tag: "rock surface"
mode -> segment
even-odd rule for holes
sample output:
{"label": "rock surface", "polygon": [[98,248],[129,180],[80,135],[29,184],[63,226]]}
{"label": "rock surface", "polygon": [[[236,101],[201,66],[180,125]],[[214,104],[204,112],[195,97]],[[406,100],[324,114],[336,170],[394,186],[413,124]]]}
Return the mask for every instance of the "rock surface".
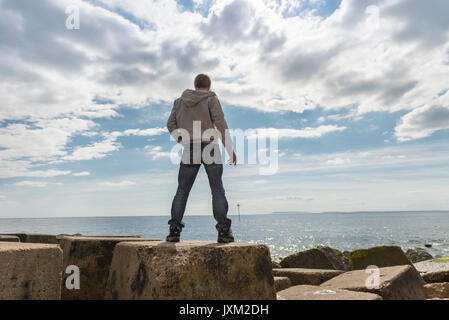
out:
{"label": "rock surface", "polygon": [[439,258],[441,259],[436,259],[425,261],[419,262],[414,264],[415,268],[419,271],[424,280],[428,283],[449,282],[449,259]]}
{"label": "rock surface", "polygon": [[319,246],[316,248],[310,249],[293,254],[286,257],[280,261],[281,268],[302,268],[315,269],[338,270],[349,270],[349,257],[347,252],[342,252],[336,249],[325,246]]}
{"label": "rock surface", "polygon": [[287,277],[274,277],[274,284],[275,292],[279,292],[280,291],[288,288],[291,287],[291,280]]}
{"label": "rock surface", "polygon": [[299,268],[335,270],[336,269],[324,252],[316,248],[315,248],[299,252],[288,256],[281,260],[280,265],[281,263],[282,268]]}
{"label": "rock surface", "polygon": [[403,265],[413,265],[399,246],[381,246],[365,249],[361,249],[352,251],[349,260],[349,265],[351,270],[357,270],[366,269],[367,267],[372,265],[380,268],[385,267]]}
{"label": "rock surface", "polygon": [[336,270],[349,270],[349,260],[350,252],[346,251],[342,252],[337,249],[325,246],[318,246],[317,249],[323,252]]}
{"label": "rock surface", "polygon": [[0,235],[0,242],[20,242],[20,241],[19,237],[12,235]]}
{"label": "rock surface", "polygon": [[67,266],[74,265],[78,267],[80,271],[80,290],[75,289],[71,290],[66,288],[66,280],[71,274],[64,274],[62,285],[62,300],[79,300],[104,299],[105,289],[108,277],[113,254],[114,247],[119,243],[125,241],[148,241],[150,239],[118,237],[79,237],[63,236],[60,240],[60,244],[63,250],[64,256],[63,264],[65,270]]}
{"label": "rock surface", "polygon": [[411,248],[406,251],[406,255],[412,263],[415,263],[428,260],[433,259],[433,256],[424,249],[422,248]]}
{"label": "rock surface", "polygon": [[281,262],[282,258],[278,256],[271,256],[271,260],[272,268],[281,268],[282,266],[280,264],[280,260]]}
{"label": "rock surface", "polygon": [[424,285],[428,298],[433,299],[437,298],[438,299],[449,299],[449,282],[445,282],[441,283],[432,283]]}
{"label": "rock surface", "polygon": [[334,289],[324,289],[319,286],[303,285],[299,285],[288,288],[277,293],[277,299],[280,300],[382,300],[382,297],[376,294],[363,292],[358,292],[332,288]]}
{"label": "rock surface", "polygon": [[0,300],[60,300],[61,292],[62,262],[62,252],[58,245],[40,244],[29,244],[18,242],[0,242]]}
{"label": "rock surface", "polygon": [[271,261],[269,249],[265,245],[241,243],[220,244],[213,241],[182,241],[178,243],[159,242],[126,242],[118,244],[115,249],[109,277],[106,295],[106,299],[143,299],[158,300],[171,299],[182,300],[187,299],[200,300],[245,299],[249,300],[258,299],[275,299],[274,282],[271,270]]}
{"label": "rock surface", "polygon": [[397,266],[380,268],[379,271],[378,283],[373,282],[373,274],[368,273],[363,270],[349,271],[322,284],[321,287],[328,289],[334,288],[355,291],[369,292],[377,294],[386,300],[421,300],[426,299],[426,293],[424,287],[424,281],[416,270],[412,266],[406,265],[404,266]]}
{"label": "rock surface", "polygon": [[272,272],[274,276],[288,277],[291,281],[292,285],[301,285],[305,284],[312,285],[319,285],[324,282],[343,273],[345,271],[335,270],[307,269],[303,268],[282,268],[280,269],[273,269]]}

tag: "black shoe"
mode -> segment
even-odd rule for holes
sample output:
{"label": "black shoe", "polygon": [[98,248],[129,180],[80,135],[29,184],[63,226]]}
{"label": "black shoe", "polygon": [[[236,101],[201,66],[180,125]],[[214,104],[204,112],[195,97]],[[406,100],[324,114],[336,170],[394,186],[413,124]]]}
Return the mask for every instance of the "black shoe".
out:
{"label": "black shoe", "polygon": [[234,239],[231,228],[217,228],[218,232],[218,237],[217,242],[220,243],[229,243],[234,242]]}
{"label": "black shoe", "polygon": [[180,237],[181,229],[178,227],[170,227],[170,232],[168,236],[166,237],[166,241],[169,242],[178,242],[180,241]]}

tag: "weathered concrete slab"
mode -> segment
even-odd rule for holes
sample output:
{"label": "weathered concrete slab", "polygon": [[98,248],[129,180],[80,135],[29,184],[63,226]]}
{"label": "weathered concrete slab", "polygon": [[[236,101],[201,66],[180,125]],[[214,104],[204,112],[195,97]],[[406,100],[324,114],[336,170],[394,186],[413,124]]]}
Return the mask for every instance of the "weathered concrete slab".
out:
{"label": "weathered concrete slab", "polygon": [[382,300],[382,297],[376,294],[363,292],[359,292],[339,289],[322,289],[324,288],[319,286],[303,285],[297,285],[281,291],[277,293],[277,299],[280,300]]}
{"label": "weathered concrete slab", "polygon": [[61,295],[62,259],[62,251],[57,245],[43,244],[29,244],[18,242],[0,242],[0,300],[59,300]]}
{"label": "weathered concrete slab", "polygon": [[441,283],[431,283],[424,285],[428,298],[433,299],[437,298],[438,299],[449,299],[449,282],[445,282]]}
{"label": "weathered concrete slab", "polygon": [[58,243],[60,243],[61,239],[65,237],[78,237],[97,238],[110,238],[115,239],[120,238],[118,239],[124,238],[128,239],[129,238],[141,238],[141,236],[137,235],[118,236],[114,235],[83,235],[79,233],[75,234],[60,234],[56,235],[56,240],[57,238]]}
{"label": "weathered concrete slab", "polygon": [[414,264],[415,267],[427,283],[432,283],[449,282],[449,258],[444,259],[443,257],[439,259],[435,259],[426,261],[419,262]]}
{"label": "weathered concrete slab", "polygon": [[278,269],[273,269],[272,271],[274,276],[287,277],[291,280],[292,285],[302,285],[306,284],[311,285],[318,285],[343,273],[345,271],[335,270],[307,269],[302,268],[282,268]]}
{"label": "weathered concrete slab", "polygon": [[[56,235],[52,234],[39,234],[19,233],[15,233],[13,234],[5,234],[5,236],[16,236],[20,238],[20,242],[31,243],[54,244],[59,244],[60,240],[64,237],[70,236],[83,237],[83,235],[78,233],[76,234],[60,234]],[[88,237],[111,238],[142,238],[136,234],[136,236],[132,235],[133,236],[85,236]]]}
{"label": "weathered concrete slab", "polygon": [[20,242],[20,241],[19,237],[12,235],[0,235],[0,242]]}
{"label": "weathered concrete slab", "polygon": [[40,234],[18,233],[14,233],[12,234],[1,234],[0,237],[5,236],[14,236],[19,238],[20,242],[29,243],[53,244],[59,244],[61,239],[64,237],[72,236],[73,237],[85,237],[96,238],[94,237],[101,238],[141,238],[139,235],[133,236],[85,236],[79,233],[75,234],[60,234],[56,235],[52,234]]}
{"label": "weathered concrete slab", "polygon": [[88,236],[88,237],[105,238],[137,238],[142,239],[141,236],[137,235],[118,236],[110,236],[100,235],[96,235],[94,236]]}
{"label": "weathered concrete slab", "polygon": [[220,244],[213,241],[182,241],[178,243],[160,242],[124,242],[117,245],[115,249],[109,277],[106,295],[106,299],[132,299],[181,300],[188,299],[201,300],[208,299],[212,300],[235,299],[275,299],[274,283],[271,271],[271,262],[269,249],[264,245],[241,243]]}
{"label": "weathered concrete slab", "polygon": [[59,244],[59,242],[56,235],[48,234],[37,234],[19,233],[16,233],[12,234],[8,234],[10,235],[19,237],[20,241],[20,242],[29,243],[51,244]]}
{"label": "weathered concrete slab", "polygon": [[369,266],[373,265],[380,268],[385,267],[403,265],[413,265],[399,246],[381,246],[365,249],[361,249],[352,251],[349,258],[349,265],[351,270],[360,270],[365,269]]}
{"label": "weathered concrete slab", "polygon": [[2,236],[17,236],[19,238],[20,242],[27,242],[25,241],[26,239],[26,234],[18,233],[11,234],[7,233],[8,234],[2,234]]}
{"label": "weathered concrete slab", "polygon": [[379,271],[378,283],[376,287],[371,287],[376,284],[371,280],[374,274],[365,272],[364,270],[349,271],[326,282],[320,286],[326,289],[330,289],[335,288],[354,291],[369,292],[377,294],[386,300],[419,300],[426,299],[426,293],[424,287],[424,281],[416,270],[411,266],[407,265],[405,266],[399,266],[380,268]]}
{"label": "weathered concrete slab", "polygon": [[65,270],[68,266],[73,265],[77,266],[80,271],[80,289],[67,290],[66,283],[67,277],[72,275],[64,273],[62,285],[62,300],[79,300],[102,299],[104,298],[105,289],[109,273],[114,247],[119,243],[125,241],[148,241],[151,239],[135,238],[113,237],[88,237],[84,236],[78,237],[65,236],[60,239],[60,244],[63,250],[64,256],[63,264]]}
{"label": "weathered concrete slab", "polygon": [[274,277],[274,284],[275,292],[278,292],[288,288],[291,287],[291,280],[287,277]]}
{"label": "weathered concrete slab", "polygon": [[33,243],[52,244],[59,244],[59,240],[56,235],[48,234],[27,234],[25,243],[26,242],[29,243]]}

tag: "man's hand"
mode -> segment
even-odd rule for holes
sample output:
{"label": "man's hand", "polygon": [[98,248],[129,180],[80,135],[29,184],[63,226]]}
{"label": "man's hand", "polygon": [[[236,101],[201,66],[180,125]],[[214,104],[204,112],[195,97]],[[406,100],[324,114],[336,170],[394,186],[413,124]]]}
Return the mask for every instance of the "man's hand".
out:
{"label": "man's hand", "polygon": [[237,162],[237,158],[235,152],[233,152],[232,159],[231,158],[228,162],[228,164],[236,166]]}

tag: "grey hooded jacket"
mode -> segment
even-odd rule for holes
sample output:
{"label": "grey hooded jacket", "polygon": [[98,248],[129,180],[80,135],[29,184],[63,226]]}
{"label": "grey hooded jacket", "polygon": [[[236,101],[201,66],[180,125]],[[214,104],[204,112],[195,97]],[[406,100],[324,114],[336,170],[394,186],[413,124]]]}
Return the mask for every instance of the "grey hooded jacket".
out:
{"label": "grey hooded jacket", "polygon": [[[221,139],[230,157],[233,151],[232,145],[232,141],[222,108],[218,98],[213,91],[187,89],[183,93],[181,97],[175,100],[171,113],[167,122],[167,128],[174,139],[182,143],[199,142],[211,142],[211,139],[202,135],[205,131],[211,129],[208,133],[214,132],[213,136]],[[184,129],[189,133],[190,141],[179,141],[180,133],[178,129]],[[194,121],[200,121],[197,125],[201,127],[201,132],[197,131],[194,137]],[[219,139],[212,139],[216,142]]]}

